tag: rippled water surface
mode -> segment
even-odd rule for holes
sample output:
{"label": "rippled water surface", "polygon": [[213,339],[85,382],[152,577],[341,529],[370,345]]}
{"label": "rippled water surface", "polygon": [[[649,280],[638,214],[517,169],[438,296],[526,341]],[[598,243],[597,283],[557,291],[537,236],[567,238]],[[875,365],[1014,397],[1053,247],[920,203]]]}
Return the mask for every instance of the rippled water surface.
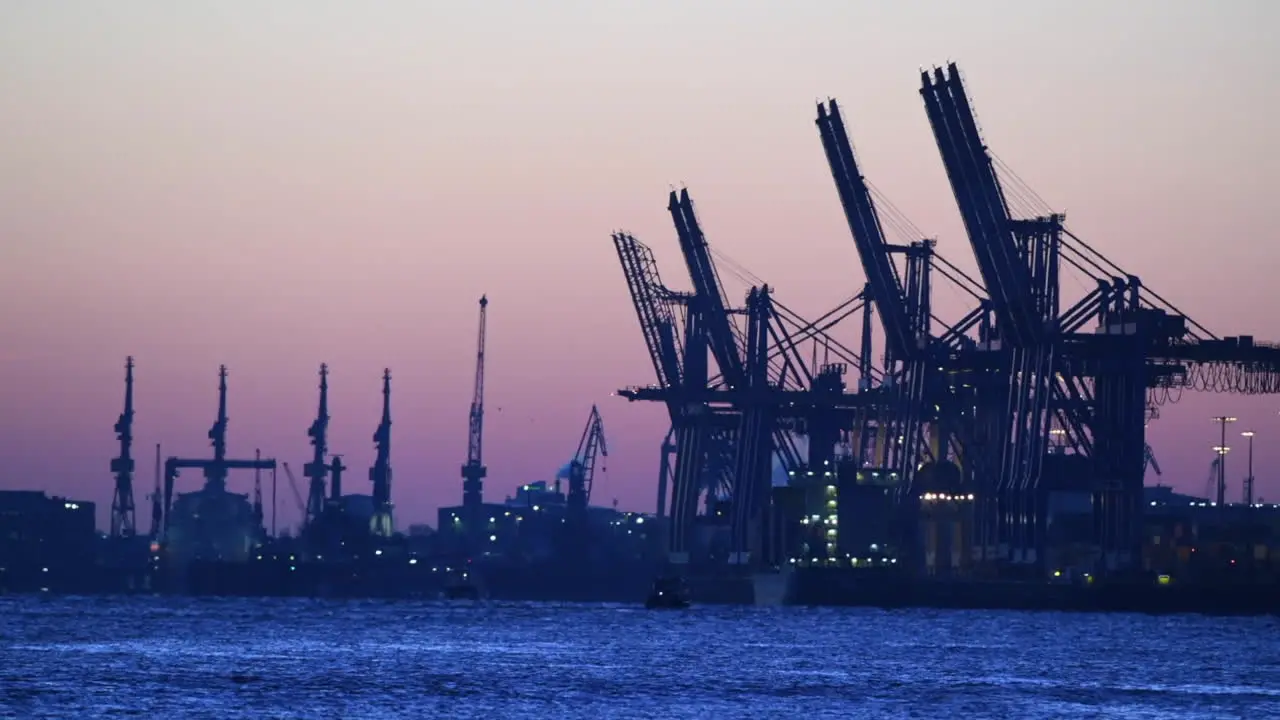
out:
{"label": "rippled water surface", "polygon": [[1273,619],[1164,618],[1037,613],[698,608],[685,612],[652,612],[619,606],[491,605],[254,600],[4,598],[0,600],[0,717],[289,718],[760,718],[796,715],[811,718],[890,717],[1280,717],[1280,623]]}

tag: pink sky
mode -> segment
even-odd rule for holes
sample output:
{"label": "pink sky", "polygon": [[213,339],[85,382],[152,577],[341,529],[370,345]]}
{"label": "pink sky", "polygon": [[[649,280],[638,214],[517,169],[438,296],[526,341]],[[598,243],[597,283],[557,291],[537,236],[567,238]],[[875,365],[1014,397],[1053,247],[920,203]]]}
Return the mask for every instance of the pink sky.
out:
{"label": "pink sky", "polygon": [[[975,268],[917,92],[919,67],[956,59],[965,71],[987,142],[1043,197],[1068,213],[1070,227],[1217,333],[1280,340],[1275,304],[1274,190],[1280,156],[1271,126],[1280,104],[1277,60],[1266,36],[1280,14],[1272,3],[1129,2],[935,3],[616,2],[352,3],[288,1],[234,4],[190,1],[182,3],[8,3],[0,17],[0,485],[76,496],[108,505],[124,356],[137,357],[137,501],[150,489],[153,442],[170,454],[206,455],[219,362],[230,366],[230,451],[248,457],[254,449],[302,465],[320,361],[331,366],[331,446],[354,470],[351,491],[366,492],[382,367],[393,369],[395,498],[401,527],[460,499],[478,296],[490,297],[486,496],[498,500],[521,482],[550,477],[572,454],[592,403],[600,403],[612,454],[594,499],[650,510],[665,411],[609,397],[621,385],[650,383],[652,374],[608,234],[623,227],[656,248],[670,284],[687,286],[665,204],[670,185],[688,183],[711,244],[769,281],[787,306],[817,316],[864,282],[812,120],[815,99],[840,99],[867,177],[965,269]],[[1150,428],[1167,483],[1199,492],[1216,438],[1210,415],[1232,413],[1258,431],[1258,492],[1280,496],[1279,399],[1188,395]],[[1244,464],[1232,453],[1228,472],[1237,488]],[[954,317],[956,296],[942,291],[936,302]]]}

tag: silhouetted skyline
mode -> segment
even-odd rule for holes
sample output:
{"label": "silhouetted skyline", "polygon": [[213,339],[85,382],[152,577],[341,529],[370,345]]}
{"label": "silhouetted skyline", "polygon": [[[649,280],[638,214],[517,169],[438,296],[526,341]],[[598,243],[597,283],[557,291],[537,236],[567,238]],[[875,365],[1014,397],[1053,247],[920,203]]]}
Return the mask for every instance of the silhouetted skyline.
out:
{"label": "silhouetted skyline", "polygon": [[[975,267],[917,91],[919,66],[959,59],[991,149],[1067,219],[1072,229],[1213,331],[1280,341],[1280,322],[1269,309],[1275,279],[1268,182],[1280,172],[1280,151],[1263,128],[1280,104],[1266,32],[1280,12],[1263,3],[892,4],[663,3],[420,4],[395,10],[295,2],[237,7],[191,1],[180,6],[80,7],[35,3],[0,11],[0,95],[7,99],[0,151],[0,488],[38,488],[98,502],[104,528],[126,356],[136,356],[136,501],[151,488],[150,446],[161,441],[166,455],[206,455],[221,363],[229,367],[229,452],[249,458],[255,448],[301,467],[315,410],[317,367],[330,364],[330,446],[352,469],[346,492],[367,493],[384,367],[395,373],[395,500],[400,528],[461,499],[478,296],[490,296],[485,432],[486,497],[499,500],[523,482],[550,478],[573,454],[593,403],[599,405],[610,447],[609,474],[599,479],[593,501],[652,508],[664,409],[609,397],[619,387],[653,380],[608,233],[623,227],[654,248],[669,284],[688,287],[665,203],[669,186],[688,183],[711,246],[770,282],[787,306],[814,317],[858,290],[864,279],[811,121],[814,99],[839,98],[868,179],[966,271]],[[1256,432],[1257,495],[1280,497],[1277,400],[1188,393],[1148,429],[1166,483],[1199,494],[1218,438],[1210,416],[1228,413]],[[1230,497],[1239,497],[1244,457],[1228,457]],[[944,291],[935,299],[941,314],[958,315],[961,297]],[[722,267],[736,301],[747,286]],[[248,492],[252,475],[232,476],[231,488]]]}

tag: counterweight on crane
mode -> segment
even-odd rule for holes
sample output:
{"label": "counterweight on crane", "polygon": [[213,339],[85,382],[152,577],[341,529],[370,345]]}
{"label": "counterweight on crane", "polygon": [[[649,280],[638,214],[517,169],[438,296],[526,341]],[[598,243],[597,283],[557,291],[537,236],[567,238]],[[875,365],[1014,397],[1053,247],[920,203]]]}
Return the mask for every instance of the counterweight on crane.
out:
{"label": "counterweight on crane", "polygon": [[463,480],[463,505],[469,535],[475,530],[478,513],[482,503],[482,482],[488,472],[483,463],[482,449],[483,431],[483,411],[487,296],[482,296],[479,302],[479,325],[473,396],[469,417],[469,434],[467,460],[460,470]]}

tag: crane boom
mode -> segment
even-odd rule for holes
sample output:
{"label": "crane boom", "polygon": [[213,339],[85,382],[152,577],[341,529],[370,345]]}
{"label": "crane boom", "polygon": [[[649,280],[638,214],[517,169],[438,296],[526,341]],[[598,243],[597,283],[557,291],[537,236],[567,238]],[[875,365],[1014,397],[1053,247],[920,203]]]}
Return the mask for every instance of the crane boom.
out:
{"label": "crane boom", "polygon": [[482,481],[488,472],[483,463],[482,449],[483,433],[483,409],[487,300],[487,296],[482,296],[479,302],[479,324],[473,395],[469,417],[469,434],[467,460],[461,470],[463,481],[463,508],[477,509],[482,502]]}
{"label": "crane boom", "polygon": [[916,352],[918,345],[908,318],[906,298],[901,279],[890,255],[891,250],[869,189],[859,167],[840,109],[834,99],[825,104],[819,104],[816,121],[837,191],[866,276],[870,293],[880,317],[889,351],[894,358],[903,359]]}
{"label": "crane boom", "polygon": [[687,189],[681,189],[678,194],[673,189],[669,196],[668,209],[673,219],[682,251],[695,289],[694,298],[696,308],[702,313],[709,346],[722,375],[730,387],[740,387],[745,380],[739,332],[729,317],[729,303],[717,269],[711,257],[709,245],[698,221]]}

